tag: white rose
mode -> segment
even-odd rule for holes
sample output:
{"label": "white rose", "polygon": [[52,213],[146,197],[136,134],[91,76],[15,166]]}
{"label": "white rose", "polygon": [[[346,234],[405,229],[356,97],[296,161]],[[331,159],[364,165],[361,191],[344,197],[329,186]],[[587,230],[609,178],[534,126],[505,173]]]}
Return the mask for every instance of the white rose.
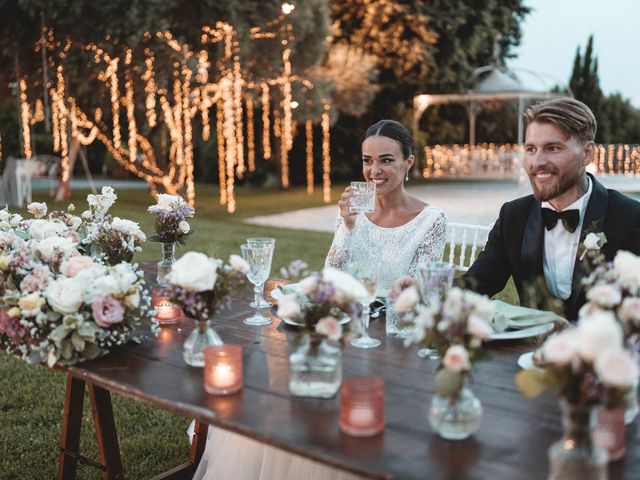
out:
{"label": "white rose", "polygon": [[583,244],[587,250],[596,250],[600,249],[599,236],[595,233],[589,233],[586,237],[583,243]]}
{"label": "white rose", "polygon": [[577,329],[573,328],[553,335],[546,340],[542,347],[542,357],[544,362],[553,364],[559,366],[563,366],[571,364],[578,354],[579,350],[579,343],[580,339]]}
{"label": "white rose", "polygon": [[302,292],[307,295],[313,292],[317,289],[318,283],[318,278],[316,275],[312,275],[301,280],[300,283],[300,287]]}
{"label": "white rose", "polygon": [[250,272],[250,267],[247,261],[239,255],[235,254],[231,254],[229,258],[229,263],[233,269],[243,274]]}
{"label": "white rose", "polygon": [[465,296],[463,290],[457,287],[454,287],[449,290],[445,299],[443,309],[446,314],[452,318],[459,318],[462,312],[464,305],[464,300]]}
{"label": "white rose", "polygon": [[123,262],[119,264],[114,266],[109,269],[110,275],[115,279],[118,284],[118,288],[120,292],[124,292],[128,291],[131,286],[138,280],[138,276],[132,268],[130,264]]}
{"label": "white rose", "polygon": [[45,216],[47,212],[47,207],[46,203],[40,202],[31,202],[27,207],[27,211],[33,215],[37,219],[41,218]]}
{"label": "white rose", "polygon": [[29,235],[32,239],[41,240],[48,237],[61,235],[65,230],[65,226],[62,222],[43,219],[36,219],[31,222],[28,231]]}
{"label": "white rose", "polygon": [[68,314],[77,313],[83,302],[83,287],[82,283],[78,281],[76,277],[71,278],[67,277],[63,277],[49,283],[45,295],[50,306],[57,312],[63,314]]}
{"label": "white rose", "polygon": [[589,302],[587,302],[579,309],[578,314],[578,318],[581,318],[593,315],[594,314],[600,312],[604,311],[603,310],[600,306],[595,303]]}
{"label": "white rose", "polygon": [[213,289],[217,278],[217,262],[204,254],[196,252],[188,252],[172,265],[172,266],[167,278],[171,283],[190,291],[201,292]]}
{"label": "white rose", "polygon": [[12,227],[16,227],[23,219],[21,215],[19,214],[14,214],[10,217],[9,222]]}
{"label": "white rose", "polygon": [[51,236],[37,242],[32,245],[33,253],[38,253],[45,262],[49,261],[56,253],[60,253],[66,258],[75,248],[75,244],[70,238],[66,237]]}
{"label": "white rose", "polygon": [[177,195],[162,194],[158,194],[157,204],[163,206],[182,205],[184,201],[181,196]]}
{"label": "white rose", "polygon": [[39,312],[41,307],[45,300],[41,297],[39,292],[34,292],[20,298],[18,304],[24,315],[28,316],[32,316]]}
{"label": "white rose", "polygon": [[605,351],[599,356],[594,365],[594,369],[602,383],[608,386],[616,388],[627,388],[633,385],[639,374],[637,363],[629,353],[622,348],[612,348]]}
{"label": "white rose", "polygon": [[135,239],[142,242],[146,241],[146,236],[139,227],[138,223],[127,219],[122,219],[118,217],[114,217],[112,221],[112,227],[116,230],[123,233],[131,236]]}
{"label": "white rose", "polygon": [[278,301],[277,316],[288,319],[295,319],[299,318],[302,314],[301,310],[300,305],[295,294],[284,294]]}
{"label": "white rose", "polygon": [[10,214],[8,211],[6,207],[4,209],[0,210],[0,221],[6,221],[10,218]]}
{"label": "white rose", "polygon": [[634,297],[629,297],[624,299],[621,306],[618,311],[618,315],[622,320],[636,325],[640,325],[640,298]]}
{"label": "white rose", "polygon": [[621,285],[635,292],[640,286],[640,257],[637,256],[627,251],[619,251],[616,256],[613,263],[614,271],[618,278]]}
{"label": "white rose", "polygon": [[454,372],[459,372],[467,370],[470,368],[469,356],[467,351],[462,345],[453,345],[448,348],[442,361],[443,366],[448,370]]}
{"label": "white rose", "polygon": [[470,334],[475,337],[482,340],[489,338],[493,332],[493,330],[490,325],[484,318],[474,313],[472,313],[467,320],[467,329]]}
{"label": "white rose", "polygon": [[328,316],[323,318],[318,321],[315,327],[315,331],[319,334],[324,335],[329,339],[334,341],[338,341],[342,337],[343,331],[342,327],[336,318],[332,316]]}
{"label": "white rose", "polygon": [[420,297],[418,290],[415,286],[410,286],[401,291],[396,298],[394,302],[394,310],[399,313],[402,313],[412,309],[419,301]]}
{"label": "white rose", "polygon": [[184,220],[182,220],[181,222],[180,220],[178,227],[180,231],[184,234],[186,234],[190,232],[191,228],[188,222]]}
{"label": "white rose", "polygon": [[464,303],[471,307],[474,313],[479,317],[489,323],[493,319],[495,311],[494,305],[488,297],[471,291],[467,290],[463,292]]}
{"label": "white rose", "polygon": [[[90,287],[87,291],[87,295],[86,299],[88,303],[92,303],[95,298],[121,292],[118,279],[111,275],[103,275],[93,280]],[[83,275],[79,275],[71,278],[82,279]]]}
{"label": "white rose", "polygon": [[349,301],[354,301],[362,303],[366,302],[370,299],[370,295],[364,285],[349,274],[331,267],[327,267],[322,271],[323,280],[332,284],[336,290],[335,296],[338,302]]}
{"label": "white rose", "polygon": [[124,298],[124,303],[126,307],[132,309],[136,309],[139,307],[140,303],[140,296],[139,292],[135,292],[135,293],[128,295]]}
{"label": "white rose", "polygon": [[589,289],[585,295],[588,300],[606,308],[611,308],[619,304],[623,298],[619,289],[609,284],[598,284]]}
{"label": "white rose", "polygon": [[579,352],[581,357],[588,362],[594,362],[601,353],[610,348],[618,348],[622,346],[623,336],[622,328],[612,313],[603,311],[604,312],[598,312],[590,316],[581,318],[578,323],[579,343]]}

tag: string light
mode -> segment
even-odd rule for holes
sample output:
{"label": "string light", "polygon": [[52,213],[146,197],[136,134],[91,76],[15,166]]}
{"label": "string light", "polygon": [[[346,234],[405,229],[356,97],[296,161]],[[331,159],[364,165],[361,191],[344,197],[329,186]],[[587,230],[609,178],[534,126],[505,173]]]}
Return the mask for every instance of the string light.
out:
{"label": "string light", "polygon": [[323,136],[322,141],[322,150],[323,160],[322,164],[323,168],[323,200],[326,204],[331,202],[331,190],[330,167],[331,160],[330,157],[330,106],[325,102],[324,104],[322,118],[322,124],[321,122]]}
{"label": "string light", "polygon": [[313,159],[313,122],[311,119],[307,119],[305,124],[306,132],[306,167],[307,189],[308,194],[312,194],[314,190],[314,182]]}
{"label": "string light", "polygon": [[249,172],[254,172],[256,168],[255,161],[255,144],[254,121],[254,110],[253,99],[249,94],[246,99],[247,125],[247,146],[248,150],[247,154],[248,168]]}
{"label": "string light", "polygon": [[269,106],[270,108],[269,99],[269,88],[268,84],[264,83],[261,87],[262,91],[261,97],[262,109],[262,119],[263,139],[262,143],[263,151],[263,156],[265,160],[269,160],[271,157],[270,132],[270,127]]}
{"label": "string light", "polygon": [[225,157],[225,139],[223,131],[223,125],[224,119],[222,101],[218,99],[216,113],[217,144],[218,156],[219,186],[220,205],[225,205],[227,202]]}
{"label": "string light", "polygon": [[28,102],[26,81],[23,79],[19,79],[19,86],[20,91],[19,95],[20,101],[21,118],[23,141],[24,158],[30,159],[32,155],[30,130],[31,118],[30,107]]}

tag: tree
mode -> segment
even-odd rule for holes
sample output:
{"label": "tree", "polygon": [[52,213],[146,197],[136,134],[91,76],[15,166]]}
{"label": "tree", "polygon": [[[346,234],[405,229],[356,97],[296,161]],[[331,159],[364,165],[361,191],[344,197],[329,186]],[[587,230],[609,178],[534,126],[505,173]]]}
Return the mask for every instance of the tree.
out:
{"label": "tree", "polygon": [[[577,48],[574,64],[569,84],[569,86],[575,98],[583,102],[590,107],[597,119],[601,117],[601,105],[603,98],[603,94],[599,84],[598,67],[598,62],[593,50],[593,35],[590,35],[586,46],[584,56],[581,56],[580,47]],[[599,131],[596,140],[601,141],[602,137]]]}

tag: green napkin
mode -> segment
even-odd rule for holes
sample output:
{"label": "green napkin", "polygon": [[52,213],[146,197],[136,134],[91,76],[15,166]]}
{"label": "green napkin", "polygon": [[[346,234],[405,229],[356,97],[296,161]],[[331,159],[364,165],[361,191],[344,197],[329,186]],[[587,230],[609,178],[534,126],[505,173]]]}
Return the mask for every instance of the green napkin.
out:
{"label": "green napkin", "polygon": [[544,311],[512,305],[498,300],[493,300],[495,311],[491,324],[495,332],[502,332],[506,330],[518,330],[552,322],[568,323],[567,320],[551,311]]}

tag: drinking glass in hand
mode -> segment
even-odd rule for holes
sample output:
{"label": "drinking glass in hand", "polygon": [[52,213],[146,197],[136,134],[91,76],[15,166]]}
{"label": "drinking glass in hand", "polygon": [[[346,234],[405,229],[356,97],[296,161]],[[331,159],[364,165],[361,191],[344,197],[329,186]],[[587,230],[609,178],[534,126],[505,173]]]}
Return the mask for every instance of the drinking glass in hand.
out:
{"label": "drinking glass in hand", "polygon": [[354,194],[349,201],[349,213],[370,213],[374,212],[375,202],[375,183],[371,182],[351,182],[350,185],[352,188]]}
{"label": "drinking glass in hand", "polygon": [[370,296],[362,304],[363,309],[361,319],[363,332],[361,337],[353,340],[350,344],[358,348],[373,348],[377,347],[381,344],[380,340],[370,337],[368,331],[370,320],[370,305],[375,299],[379,281],[379,276],[376,267],[361,265],[353,265],[349,267],[350,273],[363,284]]}
{"label": "drinking glass in hand", "polygon": [[[418,272],[424,301],[427,305],[436,306],[445,300],[448,292],[452,287],[455,268],[452,264],[444,262],[432,262],[418,265]],[[434,359],[439,358],[436,350],[428,348],[423,348],[418,351],[418,355],[423,358],[428,357]]]}
{"label": "drinking glass in hand", "polygon": [[260,314],[260,306],[264,288],[264,283],[268,278],[270,273],[275,242],[275,239],[261,238],[252,238],[247,240],[247,244],[240,246],[244,259],[248,262],[250,269],[246,276],[254,286],[254,297],[255,315],[244,320],[245,324],[257,326],[271,324],[271,319]]}

